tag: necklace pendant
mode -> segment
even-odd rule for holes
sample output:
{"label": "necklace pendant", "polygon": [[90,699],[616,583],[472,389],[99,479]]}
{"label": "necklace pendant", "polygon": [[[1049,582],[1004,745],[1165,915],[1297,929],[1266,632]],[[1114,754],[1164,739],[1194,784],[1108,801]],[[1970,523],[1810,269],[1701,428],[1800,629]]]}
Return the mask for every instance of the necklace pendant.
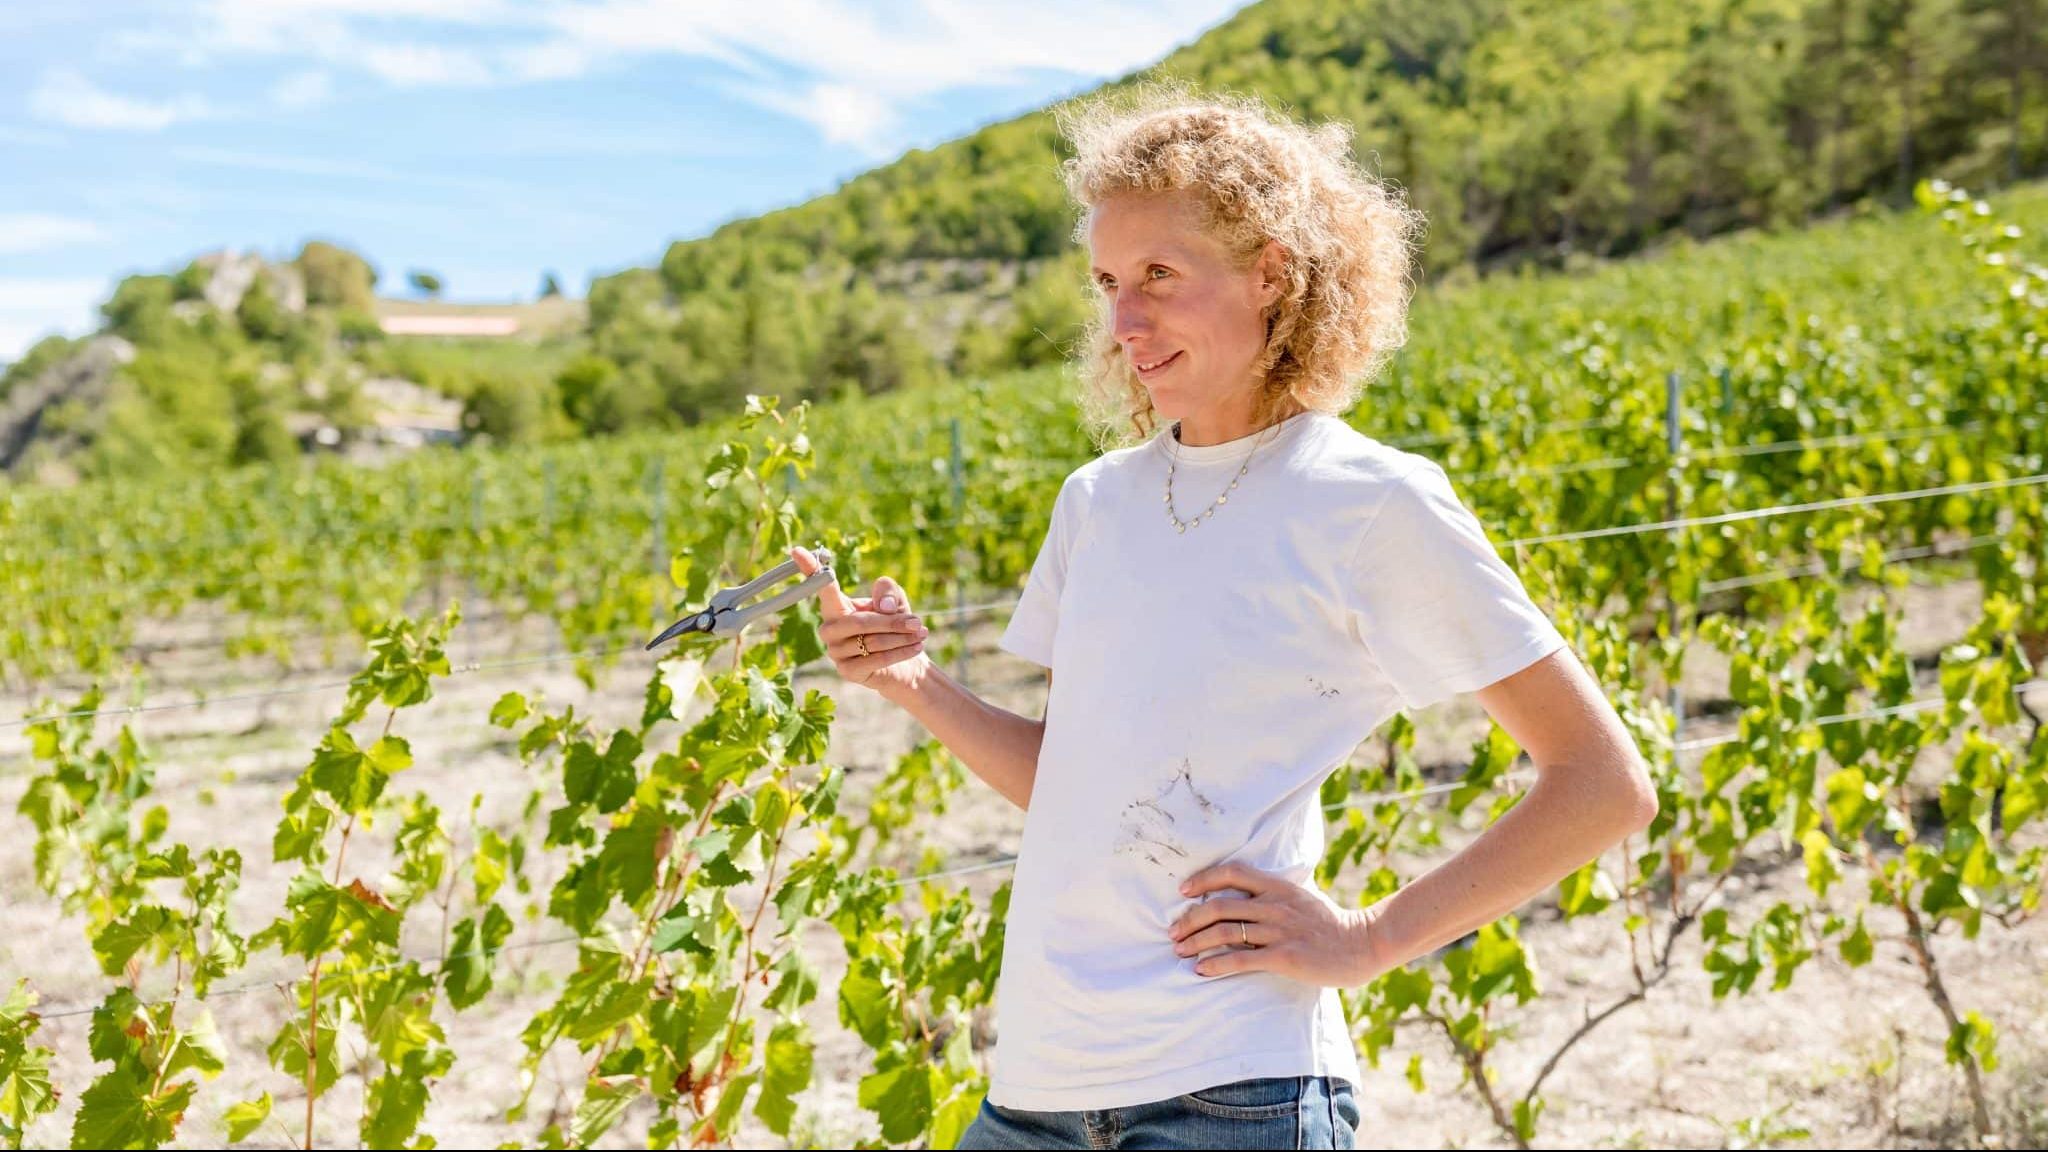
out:
{"label": "necklace pendant", "polygon": [[[1228,493],[1235,490],[1243,478],[1247,475],[1251,459],[1265,439],[1262,434],[1260,440],[1245,457],[1236,476],[1232,478],[1223,493],[1218,496],[1209,507],[1189,521],[1182,522],[1173,508],[1173,485],[1177,460],[1170,458],[1163,499],[1167,508],[1170,522],[1174,524],[1177,534],[1185,535],[1189,528],[1198,527],[1206,519],[1212,517],[1219,507],[1228,503]],[[1174,438],[1177,443],[1179,429],[1176,423],[1174,430]]]}

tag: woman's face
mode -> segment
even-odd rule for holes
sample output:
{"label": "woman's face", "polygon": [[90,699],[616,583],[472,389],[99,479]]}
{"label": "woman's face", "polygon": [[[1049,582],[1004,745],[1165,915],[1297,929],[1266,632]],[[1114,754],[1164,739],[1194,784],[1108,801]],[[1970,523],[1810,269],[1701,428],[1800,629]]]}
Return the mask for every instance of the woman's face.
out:
{"label": "woman's face", "polygon": [[1101,201],[1092,210],[1087,233],[1094,281],[1111,313],[1111,331],[1159,414],[1169,419],[1198,418],[1203,424],[1232,420],[1249,405],[1255,378],[1251,368],[1265,346],[1264,308],[1280,295],[1270,286],[1277,246],[1272,245],[1250,269],[1237,270],[1224,247],[1203,230],[1198,205],[1187,192],[1152,195],[1128,194]]}

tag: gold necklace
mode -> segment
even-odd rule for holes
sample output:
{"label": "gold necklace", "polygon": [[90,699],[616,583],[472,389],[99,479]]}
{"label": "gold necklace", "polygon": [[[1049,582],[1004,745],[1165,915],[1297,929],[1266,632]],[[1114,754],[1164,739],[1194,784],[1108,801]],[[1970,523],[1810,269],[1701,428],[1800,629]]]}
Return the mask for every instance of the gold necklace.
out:
{"label": "gold necklace", "polygon": [[1227,488],[1201,513],[1189,521],[1183,522],[1174,511],[1172,490],[1174,473],[1177,463],[1179,437],[1177,423],[1172,434],[1176,448],[1170,458],[1168,474],[1166,480],[1164,501],[1168,510],[1169,518],[1179,533],[1184,534],[1189,527],[1197,527],[1206,518],[1212,518],[1216,509],[1227,502],[1228,494],[1235,489],[1247,473],[1250,460],[1264,441],[1266,431],[1278,426],[1278,422],[1266,429],[1262,429],[1259,438],[1247,456],[1236,477],[1231,480]]}

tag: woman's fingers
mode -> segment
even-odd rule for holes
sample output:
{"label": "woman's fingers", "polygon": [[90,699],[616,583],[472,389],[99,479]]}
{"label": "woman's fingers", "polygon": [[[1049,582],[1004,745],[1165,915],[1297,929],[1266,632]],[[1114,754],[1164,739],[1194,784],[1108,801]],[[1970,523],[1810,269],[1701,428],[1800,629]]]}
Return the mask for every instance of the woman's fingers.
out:
{"label": "woman's fingers", "polygon": [[1269,901],[1252,898],[1219,898],[1206,901],[1189,908],[1169,926],[1169,937],[1177,940],[1184,939],[1217,923],[1227,921],[1264,921],[1272,919],[1278,912],[1277,906]]}
{"label": "woman's fingers", "polygon": [[[927,630],[920,618],[909,613],[885,613],[855,610],[821,624],[818,631],[821,638],[830,649],[842,641],[850,643],[859,635],[896,634],[923,636]],[[875,647],[871,639],[870,648]]]}
{"label": "woman's fingers", "polygon": [[[855,610],[853,602],[848,599],[835,581],[821,590],[818,597],[823,618],[828,621],[842,617]],[[791,548],[789,555],[797,564],[799,572],[805,576],[816,574],[822,566],[807,548],[797,546]]]}
{"label": "woman's fingers", "polygon": [[[858,683],[865,683],[876,671],[915,656],[921,652],[928,634],[920,618],[906,612],[885,613],[857,610],[819,625],[819,634],[842,676]],[[864,640],[866,655],[860,651]]]}
{"label": "woman's fingers", "polygon": [[1280,876],[1260,870],[1238,861],[1228,861],[1204,869],[1190,876],[1182,882],[1180,891],[1183,896],[1193,897],[1223,889],[1236,889],[1253,897],[1292,887],[1293,883]]}
{"label": "woman's fingers", "polygon": [[856,654],[843,660],[835,657],[836,665],[843,677],[854,682],[864,684],[882,669],[914,658],[924,651],[924,640],[918,637],[891,649],[881,650],[871,641],[870,648],[874,655],[863,657]]}
{"label": "woman's fingers", "polygon": [[924,634],[893,633],[868,633],[846,639],[836,644],[828,646],[828,653],[838,660],[854,661],[866,658],[860,651],[861,641],[864,635],[868,657],[924,643]]}
{"label": "woman's fingers", "polygon": [[885,576],[877,579],[873,587],[872,604],[877,611],[886,613],[911,611],[907,595],[897,583],[891,578]]}
{"label": "woman's fingers", "polygon": [[1246,972],[1264,971],[1299,979],[1299,954],[1294,944],[1284,943],[1253,948],[1238,948],[1206,957],[1196,964],[1195,973],[1205,977],[1217,977]]}
{"label": "woman's fingers", "polygon": [[1318,887],[1297,885],[1244,899],[1211,900],[1188,910],[1169,925],[1168,934],[1179,957],[1203,956],[1192,969],[1198,976],[1211,977],[1254,971],[1268,972],[1316,986],[1355,987],[1378,972],[1360,975],[1360,968],[1370,962],[1365,944],[1376,920],[1369,910],[1345,910]]}
{"label": "woman's fingers", "polygon": [[1270,925],[1256,921],[1233,920],[1212,924],[1178,941],[1175,946],[1176,954],[1183,956],[1193,956],[1217,947],[1265,947],[1275,942],[1278,932]]}
{"label": "woman's fingers", "polygon": [[[842,677],[865,685],[877,671],[920,655],[927,637],[926,626],[910,609],[907,595],[896,581],[885,576],[875,581],[871,596],[848,598],[836,583],[822,590],[820,597],[822,620],[817,632]],[[807,548],[792,547],[789,554],[805,576],[817,572],[821,566]]]}

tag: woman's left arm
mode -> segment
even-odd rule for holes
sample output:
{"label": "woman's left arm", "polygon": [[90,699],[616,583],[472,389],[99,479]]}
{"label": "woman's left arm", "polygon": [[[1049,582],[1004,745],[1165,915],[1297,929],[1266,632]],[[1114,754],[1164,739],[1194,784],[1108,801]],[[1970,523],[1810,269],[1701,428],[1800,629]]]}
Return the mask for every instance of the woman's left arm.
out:
{"label": "woman's left arm", "polygon": [[1187,912],[1170,930],[1180,953],[1187,956],[1238,939],[1242,931],[1224,920],[1245,919],[1254,948],[1208,957],[1196,969],[1205,976],[1264,969],[1319,985],[1357,986],[1500,918],[1653,821],[1659,810],[1654,785],[1624,726],[1592,677],[1567,647],[1474,693],[1484,708],[1531,757],[1538,777],[1518,803],[1450,859],[1368,909],[1341,909],[1317,887],[1296,885],[1235,863],[1220,864],[1190,877],[1181,891],[1189,896],[1227,887],[1251,893],[1251,901],[1208,901]]}

